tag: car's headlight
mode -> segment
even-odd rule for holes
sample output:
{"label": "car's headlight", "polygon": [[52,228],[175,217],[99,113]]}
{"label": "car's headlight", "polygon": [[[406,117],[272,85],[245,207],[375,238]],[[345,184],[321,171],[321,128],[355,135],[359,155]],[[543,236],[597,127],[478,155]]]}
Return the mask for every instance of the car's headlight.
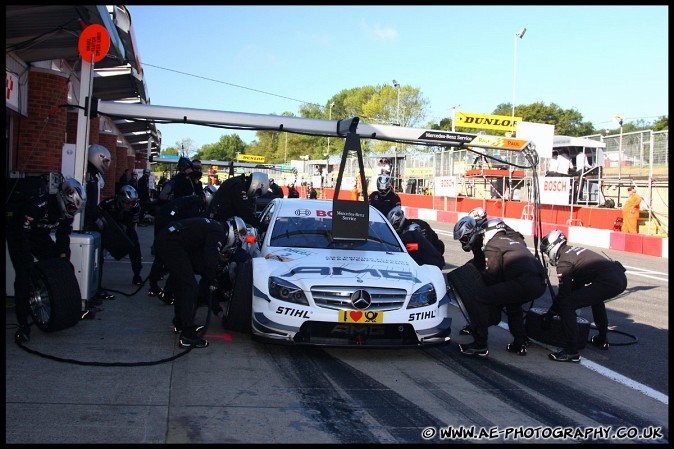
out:
{"label": "car's headlight", "polygon": [[305,305],[309,305],[306,296],[302,290],[293,284],[277,277],[270,277],[268,283],[268,287],[270,295],[275,298],[284,301]]}
{"label": "car's headlight", "polygon": [[411,296],[410,301],[407,307],[409,309],[427,306],[433,304],[437,302],[437,296],[436,291],[432,284],[428,283],[414,292]]}

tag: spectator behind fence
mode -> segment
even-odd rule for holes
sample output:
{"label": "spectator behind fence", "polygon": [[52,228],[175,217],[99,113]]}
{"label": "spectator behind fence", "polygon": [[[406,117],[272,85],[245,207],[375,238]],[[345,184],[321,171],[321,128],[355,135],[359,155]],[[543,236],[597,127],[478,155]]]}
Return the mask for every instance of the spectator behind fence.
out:
{"label": "spectator behind fence", "polygon": [[630,186],[628,189],[629,197],[622,207],[622,214],[623,218],[622,231],[629,233],[638,233],[638,221],[640,214],[640,206],[642,199],[636,191],[635,186]]}

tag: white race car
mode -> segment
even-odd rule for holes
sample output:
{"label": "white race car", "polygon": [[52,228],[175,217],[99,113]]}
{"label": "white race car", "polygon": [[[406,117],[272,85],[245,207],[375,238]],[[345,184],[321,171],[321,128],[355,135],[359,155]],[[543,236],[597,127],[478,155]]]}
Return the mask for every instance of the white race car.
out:
{"label": "white race car", "polygon": [[449,299],[444,275],[437,266],[429,265],[418,266],[390,224],[380,212],[369,206],[368,240],[332,239],[332,201],[276,198],[270,203],[259,217],[266,229],[258,243],[260,254],[241,266],[236,278],[234,291],[225,312],[223,323],[227,328],[250,333],[256,338],[281,343],[332,346],[415,346],[450,342],[451,320],[448,313]]}

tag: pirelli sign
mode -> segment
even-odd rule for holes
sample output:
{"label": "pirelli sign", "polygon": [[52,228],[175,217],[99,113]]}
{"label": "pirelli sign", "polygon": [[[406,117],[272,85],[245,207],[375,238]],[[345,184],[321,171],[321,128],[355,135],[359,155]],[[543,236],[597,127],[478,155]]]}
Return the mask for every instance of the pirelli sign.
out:
{"label": "pirelli sign", "polygon": [[[513,119],[511,116],[491,115],[462,112],[456,111],[454,119],[455,123],[455,127],[473,128],[482,129],[489,129],[503,131],[511,131],[513,128]],[[514,117],[515,124],[523,119],[521,117]]]}

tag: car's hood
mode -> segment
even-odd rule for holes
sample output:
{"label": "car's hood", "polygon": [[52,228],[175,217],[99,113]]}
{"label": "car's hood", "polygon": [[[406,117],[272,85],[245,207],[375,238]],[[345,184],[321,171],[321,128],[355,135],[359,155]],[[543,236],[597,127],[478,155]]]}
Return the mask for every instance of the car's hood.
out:
{"label": "car's hood", "polygon": [[265,254],[267,275],[277,276],[303,284],[303,288],[318,284],[325,285],[374,285],[379,287],[400,288],[408,290],[415,284],[429,282],[430,272],[440,271],[435,266],[419,266],[407,253],[388,253],[365,251],[314,249],[310,248],[274,248]]}

